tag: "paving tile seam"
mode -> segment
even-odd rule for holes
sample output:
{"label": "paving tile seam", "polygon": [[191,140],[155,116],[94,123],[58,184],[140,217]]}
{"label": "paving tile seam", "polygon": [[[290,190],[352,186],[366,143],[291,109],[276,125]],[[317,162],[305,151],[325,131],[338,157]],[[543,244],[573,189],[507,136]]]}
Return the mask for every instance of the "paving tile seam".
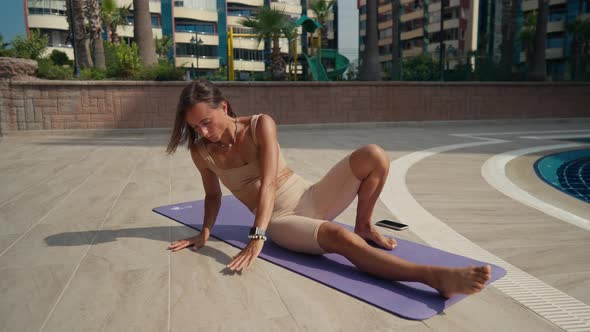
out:
{"label": "paving tile seam", "polygon": [[[390,172],[383,189],[381,196],[384,205],[403,222],[411,225],[411,230],[429,245],[501,266],[507,270],[507,275],[494,283],[494,287],[498,289],[532,311],[559,327],[567,330],[571,326],[560,319],[546,317],[541,309],[533,301],[544,300],[528,288],[529,284],[540,287],[563,300],[559,305],[545,300],[545,305],[566,313],[568,319],[573,319],[581,322],[585,328],[590,329],[590,319],[586,318],[586,314],[590,313],[589,306],[550,286],[480,247],[454,230],[446,224],[431,214],[416,201],[408,189],[406,182],[406,177],[409,170],[413,165],[429,157],[441,153],[466,148],[496,144],[508,143],[508,140],[480,137],[475,134],[451,134],[462,138],[478,140],[478,142],[462,143],[435,147],[407,154],[391,162],[391,168],[397,172]],[[531,132],[504,132],[488,135],[526,134]],[[515,294],[531,293],[531,297],[523,298]],[[568,309],[568,305],[573,305],[582,309],[574,311]],[[536,131],[533,133],[543,133],[547,131]],[[570,131],[549,131],[553,132],[572,132]]]}
{"label": "paving tile seam", "polygon": [[25,236],[33,229],[37,226],[42,223],[44,219],[48,217],[58,206],[64,202],[75,192],[87,182],[92,176],[100,171],[105,168],[108,163],[113,157],[111,157],[106,161],[99,167],[95,171],[90,174],[77,186],[73,189],[61,200],[55,204],[52,208],[27,230],[0,254],[0,257],[6,253],[12,247]]}
{"label": "paving tile seam", "polygon": [[[171,250],[168,250],[168,304],[167,331],[170,332],[171,330],[171,281],[172,277],[171,276],[172,272],[171,263],[171,254],[172,254]],[[169,188],[169,200],[168,204],[173,204],[172,201],[172,159],[170,155],[168,155],[168,166]],[[171,236],[172,228],[172,224],[171,222],[168,228],[168,243],[172,243],[172,234]]]}
{"label": "paving tile seam", "polygon": [[[119,193],[104,218],[101,224],[98,228],[86,250],[77,264],[70,276],[53,306],[47,315],[44,321],[39,329],[39,332],[43,330],[54,312],[65,293],[70,284],[74,278],[82,262],[92,247],[95,241],[111,213],[113,209],[117,203],[125,188],[129,183],[132,176],[135,172],[140,162],[147,158],[152,152],[148,151],[148,154],[142,158],[137,158],[134,166],[127,177],[120,189]],[[95,174],[97,172],[93,172],[91,175]],[[103,166],[106,166],[106,162]]]}
{"label": "paving tile seam", "polygon": [[76,164],[87,158],[93,154],[91,153],[95,153],[99,150],[105,147],[98,147],[75,161],[64,164],[64,166],[60,167],[47,176],[41,181],[37,183],[32,184],[26,188],[22,190],[20,194],[15,195],[14,197],[9,200],[5,202],[0,202],[0,208],[14,201],[20,197],[25,194],[32,188],[39,185],[43,184],[56,177],[57,173],[67,168],[73,164]]}
{"label": "paving tile seam", "polygon": [[585,144],[575,143],[570,143],[566,144],[546,145],[507,151],[496,155],[486,160],[481,168],[481,174],[488,184],[500,192],[514,200],[550,216],[586,230],[590,230],[590,220],[587,219],[553,205],[534,196],[511,181],[506,174],[506,165],[514,159],[522,156],[538,152],[571,148],[576,147],[589,146]]}
{"label": "paving tile seam", "polygon": [[265,274],[270,281],[273,288],[273,289],[279,298],[285,309],[295,324],[297,328],[297,331],[301,331],[301,327],[299,323],[289,308],[284,300],[283,296],[280,293],[271,275],[265,267],[264,264],[260,265]]}

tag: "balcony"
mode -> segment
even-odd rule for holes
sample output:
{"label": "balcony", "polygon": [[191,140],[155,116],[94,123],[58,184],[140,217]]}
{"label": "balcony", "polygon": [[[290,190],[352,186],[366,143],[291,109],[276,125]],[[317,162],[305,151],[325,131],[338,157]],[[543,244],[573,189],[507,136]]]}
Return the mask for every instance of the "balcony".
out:
{"label": "balcony", "polygon": [[184,7],[174,7],[174,18],[185,18],[213,22],[217,22],[218,15],[216,11],[209,9],[203,9]]}
{"label": "balcony", "polygon": [[413,12],[401,15],[400,18],[402,22],[407,22],[416,19],[424,17],[424,11],[422,10],[418,10]]}
{"label": "balcony", "polygon": [[[219,39],[218,35],[214,34],[206,33],[197,33],[198,38],[202,40],[204,45],[219,45]],[[175,43],[191,43],[191,39],[195,37],[195,32],[185,32],[187,31],[179,32],[177,31],[175,34]]]}
{"label": "balcony", "polygon": [[[134,31],[133,33],[134,25],[130,24],[131,25],[122,25],[118,26],[117,33],[119,36],[124,37],[134,37]],[[157,38],[161,39],[163,34],[162,33],[162,29],[160,28],[152,28],[153,39],[154,38],[158,37]]]}
{"label": "balcony", "polygon": [[[439,2],[432,4],[428,5],[428,11],[432,13],[433,12],[440,12],[441,8],[441,2]],[[460,0],[450,0],[449,2],[449,6],[445,6],[445,9],[449,8],[456,7],[460,6]]]}
{"label": "balcony", "polygon": [[254,50],[264,50],[264,40],[262,40],[258,45],[256,38],[234,38],[233,41],[233,48],[249,49]]}
{"label": "balcony", "polygon": [[264,4],[264,0],[228,0],[227,3],[234,3],[246,5],[256,7],[263,6]]}
{"label": "balcony", "polygon": [[547,27],[547,33],[556,32],[565,31],[565,22],[563,21],[555,21],[551,22],[548,22]]}
{"label": "balcony", "polygon": [[402,50],[402,57],[414,57],[419,55],[422,54],[423,50],[423,48],[421,47],[413,47],[411,48],[406,50]]}
{"label": "balcony", "polygon": [[40,15],[34,14],[36,15],[29,15],[28,18],[29,28],[53,29],[60,30],[68,30],[69,26],[65,16],[55,15]]}
{"label": "balcony", "polygon": [[[209,57],[201,56],[198,60],[198,69],[217,69],[220,65],[218,57]],[[180,67],[190,68],[192,63],[193,68],[197,68],[197,61],[195,56],[185,55],[177,55],[175,59],[175,66]]]}
{"label": "balcony", "polygon": [[392,4],[390,3],[385,3],[387,4],[383,4],[379,5],[378,9],[378,13],[380,14],[393,11],[392,10]]}
{"label": "balcony", "polygon": [[401,40],[406,40],[415,38],[423,36],[424,32],[424,29],[421,27],[409,31],[403,32],[401,32],[400,37]]}
{"label": "balcony", "polygon": [[257,71],[262,72],[265,70],[265,66],[263,61],[262,61],[236,59],[234,61],[234,70],[243,71]]}
{"label": "balcony", "polygon": [[[443,26],[443,30],[451,29],[460,27],[459,26],[459,18],[452,18],[454,19],[445,20]],[[435,32],[440,30],[440,21],[438,22],[429,24],[427,28],[428,33],[429,32]]]}
{"label": "balcony", "polygon": [[393,24],[394,23],[390,20],[387,21],[378,23],[378,29],[380,30],[388,28],[392,28]]}
{"label": "balcony", "polygon": [[[152,13],[161,13],[161,2],[159,1],[149,1],[149,11]],[[131,5],[133,8],[133,0],[116,0],[117,6],[119,7]]]}
{"label": "balcony", "polygon": [[[272,9],[283,9],[286,13],[300,15],[302,11],[302,7],[299,5],[294,5],[287,3],[275,2],[271,2],[270,5]],[[333,20],[333,15],[332,18]]]}

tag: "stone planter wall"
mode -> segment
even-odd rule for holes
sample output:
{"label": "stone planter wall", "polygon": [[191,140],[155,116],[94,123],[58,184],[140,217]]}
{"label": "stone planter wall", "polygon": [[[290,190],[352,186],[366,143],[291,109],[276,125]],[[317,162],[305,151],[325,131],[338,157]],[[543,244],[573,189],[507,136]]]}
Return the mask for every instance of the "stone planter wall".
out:
{"label": "stone planter wall", "polygon": [[[425,83],[399,82],[216,82],[239,115],[262,113],[271,114],[279,124],[333,123],[398,121],[469,120],[539,118],[590,117],[590,84],[580,83],[488,83],[472,82],[450,83],[429,82]],[[106,128],[162,128],[171,127],[179,94],[186,82],[60,81],[21,81],[0,81],[0,130],[4,132],[22,130]]]}

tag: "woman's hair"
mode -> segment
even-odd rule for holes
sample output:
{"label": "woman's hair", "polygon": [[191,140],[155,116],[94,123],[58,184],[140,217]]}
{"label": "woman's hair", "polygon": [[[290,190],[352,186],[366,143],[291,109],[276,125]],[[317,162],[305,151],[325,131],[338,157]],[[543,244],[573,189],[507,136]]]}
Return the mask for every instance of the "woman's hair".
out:
{"label": "woman's hair", "polygon": [[185,121],[186,112],[195,105],[200,102],[205,102],[210,106],[214,108],[219,108],[224,100],[227,104],[228,115],[234,118],[237,116],[233,111],[231,106],[222,94],[219,88],[209,81],[204,79],[190,82],[182,91],[177,106],[176,115],[173,129],[169,143],[166,151],[169,155],[174,153],[179,145],[186,141],[188,150],[192,150],[199,137],[198,133]]}

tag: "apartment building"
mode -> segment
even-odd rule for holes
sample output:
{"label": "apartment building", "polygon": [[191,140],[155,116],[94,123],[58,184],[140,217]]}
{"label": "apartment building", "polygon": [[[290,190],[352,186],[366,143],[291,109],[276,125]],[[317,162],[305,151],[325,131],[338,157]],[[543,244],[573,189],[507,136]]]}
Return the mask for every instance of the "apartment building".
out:
{"label": "apartment building", "polygon": [[[227,64],[228,60],[227,38],[229,29],[233,27],[234,33],[248,34],[252,32],[238,23],[242,18],[251,16],[262,6],[267,4],[274,8],[283,9],[293,20],[297,20],[304,12],[310,17],[315,17],[311,10],[303,11],[311,0],[150,0],[149,5],[152,21],[152,30],[154,37],[171,36],[174,41],[174,47],[170,54],[174,59],[176,66],[189,68],[202,74],[214,71]],[[26,29],[40,29],[42,33],[49,36],[49,53],[55,48],[64,52],[73,59],[73,51],[67,39],[68,29],[65,0],[23,0],[26,11]],[[259,45],[254,37],[236,37],[233,42],[234,69],[245,74],[264,71],[265,61],[270,56],[270,47],[263,40]],[[132,11],[127,25],[118,26],[117,33],[125,42],[131,42],[133,38],[133,13]],[[336,36],[334,26],[335,15],[331,15],[328,24],[328,36],[331,46],[335,44]],[[283,38],[280,42],[281,52],[288,53],[288,41]],[[117,0],[119,6],[131,5],[133,0]],[[302,54],[302,42],[298,46],[298,53]],[[104,39],[108,38],[105,32]],[[302,31],[299,27],[300,36]]]}
{"label": "apartment building", "polygon": [[[399,41],[401,48],[401,54],[403,58],[412,57],[425,53],[438,56],[441,37],[445,46],[445,55],[451,60],[451,66],[459,62],[468,52],[476,49],[477,43],[477,23],[478,1],[460,0],[447,0],[441,16],[441,0],[400,0],[399,17],[393,17],[392,0],[378,0],[378,35],[379,57],[384,73],[388,71],[392,58],[392,52],[399,51],[393,49],[393,24],[399,23]],[[365,46],[366,22],[366,2],[371,0],[358,0],[360,37],[359,42],[359,52],[364,52]],[[440,25],[442,15],[443,27],[442,32]]]}
{"label": "apartment building", "polygon": [[[572,35],[566,29],[567,24],[578,19],[582,20],[590,18],[590,0],[551,0],[549,4],[546,45],[547,75],[556,78],[561,78],[565,75],[567,64],[567,59],[571,54]],[[492,41],[484,45],[487,54],[498,61],[500,57],[500,49],[502,41],[501,29],[503,8],[501,1],[481,0],[481,5],[479,34]],[[518,30],[520,31],[527,20],[538,8],[538,0],[523,0],[517,14]],[[526,57],[523,45],[517,37],[515,48],[516,52],[514,60],[514,64],[524,69]]]}
{"label": "apartment building", "polygon": [[[401,49],[401,56],[405,58],[425,53],[438,57],[441,35],[445,46],[445,57],[451,60],[452,65],[466,60],[469,51],[485,48],[484,53],[499,61],[502,42],[502,1],[490,0],[447,0],[443,14],[443,33],[440,28],[441,12],[441,0],[400,0],[401,7],[398,19],[400,31],[399,38]],[[590,0],[551,0],[547,30],[546,54],[548,74],[556,78],[563,76],[566,70],[567,57],[571,55],[571,36],[566,29],[567,22],[590,17]],[[393,39],[392,35],[395,19],[392,14],[392,0],[378,0],[378,40],[380,60],[384,73],[391,64]],[[359,11],[359,49],[361,58],[364,51],[364,40],[366,28],[366,0],[357,0]],[[537,8],[537,0],[522,0],[518,14],[518,30],[522,29],[524,22]],[[523,67],[526,59],[524,50],[518,37],[515,46],[516,52],[514,60],[515,65]]]}

